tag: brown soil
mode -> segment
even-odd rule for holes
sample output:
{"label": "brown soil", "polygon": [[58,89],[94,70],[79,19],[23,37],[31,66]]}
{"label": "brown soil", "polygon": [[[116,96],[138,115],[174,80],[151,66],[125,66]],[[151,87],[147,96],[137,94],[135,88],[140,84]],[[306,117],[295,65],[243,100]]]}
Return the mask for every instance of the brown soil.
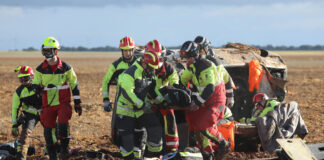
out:
{"label": "brown soil", "polygon": [[[97,151],[109,156],[109,159],[120,159],[119,149],[110,143],[110,126],[111,114],[103,111],[101,91],[102,80],[109,66],[120,55],[110,56],[92,56],[97,54],[95,53],[77,58],[72,56],[62,56],[62,59],[72,65],[78,77],[80,84],[80,88],[83,110],[83,115],[80,117],[74,113],[70,122],[71,128],[72,139],[70,144],[70,148],[74,148],[81,147],[81,151],[72,159],[85,159],[85,153],[91,151]],[[324,142],[324,98],[322,98],[324,95],[324,56],[285,56],[283,58],[288,66],[288,87],[289,91],[286,101],[294,100],[298,102],[303,117],[310,132],[306,137],[307,143],[315,143]],[[38,64],[44,59],[40,56],[32,56],[21,54],[17,56],[10,57],[11,53],[0,53],[0,82],[3,82],[0,86],[0,105],[1,109],[0,116],[0,144],[15,140],[11,135],[11,112],[12,96],[19,83],[15,73],[13,73],[14,68],[20,65],[27,65],[31,66],[35,69]],[[271,157],[272,155],[263,152],[255,153],[239,153],[235,152],[228,155],[226,159],[250,159]],[[37,156],[29,157],[29,159],[45,159],[41,156],[43,148],[39,140],[33,139],[32,143],[36,148]],[[32,136],[41,139],[44,143],[42,126],[39,124],[33,131]],[[113,99],[115,89],[111,89],[112,93],[110,98]]]}

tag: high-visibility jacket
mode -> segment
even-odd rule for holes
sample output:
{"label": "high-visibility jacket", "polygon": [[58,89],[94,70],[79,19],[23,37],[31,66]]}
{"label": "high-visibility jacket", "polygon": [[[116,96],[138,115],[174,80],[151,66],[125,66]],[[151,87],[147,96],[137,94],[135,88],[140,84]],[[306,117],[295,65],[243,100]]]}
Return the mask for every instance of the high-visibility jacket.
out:
{"label": "high-visibility jacket", "polygon": [[155,77],[157,78],[156,81],[157,88],[161,88],[168,85],[178,84],[179,82],[179,77],[176,71],[168,62],[164,62],[162,67],[157,70],[156,73],[157,76]]}
{"label": "high-visibility jacket", "polygon": [[[225,72],[224,67],[219,67],[215,66],[212,62],[206,59],[199,57],[199,58],[195,60],[195,62],[188,67],[183,73],[180,78],[183,85],[185,85],[191,80],[192,80],[193,86],[193,92],[192,94],[198,98],[194,99],[193,99],[195,103],[196,104],[200,106],[208,100],[212,94],[216,91],[217,93],[213,98],[215,100],[219,102],[225,102],[225,91],[219,90],[220,91],[216,90],[218,85],[223,85],[229,81],[229,76],[227,72]],[[219,87],[220,89],[223,87]]]}
{"label": "high-visibility jacket", "polygon": [[[223,68],[221,69],[225,71],[223,72],[227,72],[226,75],[230,75],[229,74],[225,68],[224,67],[220,59],[213,56],[215,55],[214,51],[210,48],[208,51],[209,53],[206,57],[205,55],[206,59],[207,59],[214,63],[216,67]],[[228,76],[228,80],[224,80],[228,82],[225,83],[226,94],[226,97],[234,97],[233,89],[235,86],[233,81],[231,77],[232,76]]]}
{"label": "high-visibility jacket", "polygon": [[37,67],[32,84],[36,84],[44,86],[42,94],[43,106],[54,106],[59,105],[63,103],[70,103],[71,99],[71,89],[73,95],[74,103],[79,104],[81,103],[79,90],[78,85],[77,77],[73,69],[70,65],[63,61],[58,58],[57,66],[55,71],[53,71],[46,60]]}
{"label": "high-visibility jacket", "polygon": [[102,84],[102,95],[104,100],[107,99],[109,99],[109,86],[112,84],[117,84],[117,80],[119,75],[125,70],[127,69],[135,62],[136,58],[137,57],[133,57],[131,61],[129,62],[124,61],[122,57],[120,57],[120,58],[111,64],[109,68],[104,77]]}
{"label": "high-visibility jacket", "polygon": [[[123,72],[118,78],[118,97],[116,114],[121,115],[137,118],[144,114],[143,108],[146,103],[161,103],[164,99],[156,86],[155,75],[151,75],[145,76],[145,72],[142,66],[139,63],[141,62],[135,62],[131,67]],[[147,98],[149,94],[150,98]]]}
{"label": "high-visibility jacket", "polygon": [[254,122],[258,117],[262,117],[266,115],[269,112],[273,110],[274,110],[275,107],[281,103],[275,100],[268,100],[267,102],[266,100],[265,108],[261,111],[260,111],[256,109],[255,108],[253,114],[252,112],[252,117],[250,118],[248,118],[244,121],[247,123]]}
{"label": "high-visibility jacket", "polygon": [[40,94],[36,94],[32,89],[31,86],[26,86],[20,85],[16,90],[14,93],[13,97],[12,108],[12,112],[11,116],[12,122],[13,124],[17,123],[17,119],[19,108],[22,107],[22,111],[25,112],[30,113],[35,115],[39,115],[40,109],[42,105],[42,98]]}

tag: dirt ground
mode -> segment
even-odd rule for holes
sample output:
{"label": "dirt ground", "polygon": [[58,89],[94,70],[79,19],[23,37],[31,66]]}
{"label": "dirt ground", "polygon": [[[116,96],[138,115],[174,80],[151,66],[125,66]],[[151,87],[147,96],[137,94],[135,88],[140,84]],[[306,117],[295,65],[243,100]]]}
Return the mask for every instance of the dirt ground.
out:
{"label": "dirt ground", "polygon": [[[74,113],[70,122],[71,128],[72,139],[70,143],[70,148],[76,148],[81,147],[81,153],[73,159],[89,159],[82,156],[87,152],[94,151],[103,153],[111,159],[120,159],[119,149],[111,144],[109,137],[111,113],[103,112],[101,89],[102,80],[110,64],[119,57],[120,53],[83,53],[79,54],[71,53],[60,53],[61,58],[73,66],[79,80],[83,111],[81,118]],[[306,137],[306,141],[310,144],[324,142],[324,74],[324,55],[302,56],[304,55],[291,55],[287,56],[282,56],[288,66],[288,87],[289,91],[286,100],[293,100],[297,101],[309,131],[309,133]],[[11,135],[11,112],[12,96],[19,83],[13,70],[19,65],[29,65],[35,69],[38,64],[40,64],[43,59],[40,53],[32,53],[0,52],[0,110],[0,144],[15,140]],[[241,159],[264,158],[269,157],[269,154],[261,153],[246,153],[238,155],[232,152],[228,159]],[[42,126],[39,124],[33,131],[32,136],[39,139],[44,143]],[[36,148],[36,155],[41,155],[43,149],[41,141],[33,139],[32,143]],[[115,93],[113,88],[109,98],[112,99]],[[43,159],[39,156],[35,156],[28,159]]]}

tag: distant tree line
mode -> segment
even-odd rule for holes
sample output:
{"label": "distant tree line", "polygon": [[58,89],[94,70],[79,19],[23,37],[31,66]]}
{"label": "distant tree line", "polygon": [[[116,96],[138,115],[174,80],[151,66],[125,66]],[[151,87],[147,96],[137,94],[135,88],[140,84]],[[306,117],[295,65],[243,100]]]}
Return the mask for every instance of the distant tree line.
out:
{"label": "distant tree line", "polygon": [[[251,46],[262,49],[269,50],[279,51],[281,50],[285,51],[286,50],[324,50],[324,45],[309,45],[291,46],[287,46],[283,45],[279,46],[268,45],[264,46],[258,45],[251,45]],[[62,46],[60,50],[63,51],[95,51],[93,52],[100,51],[120,51],[120,49],[116,47],[107,46],[103,47],[99,47],[89,48],[81,46],[77,47],[70,47]],[[40,49],[36,49],[32,47],[28,47],[30,48],[23,49],[23,51],[37,51]],[[166,47],[169,49],[178,49],[182,46],[173,46],[171,47]],[[224,45],[225,46],[220,46],[222,47],[226,46]],[[220,47],[215,47],[218,48]]]}

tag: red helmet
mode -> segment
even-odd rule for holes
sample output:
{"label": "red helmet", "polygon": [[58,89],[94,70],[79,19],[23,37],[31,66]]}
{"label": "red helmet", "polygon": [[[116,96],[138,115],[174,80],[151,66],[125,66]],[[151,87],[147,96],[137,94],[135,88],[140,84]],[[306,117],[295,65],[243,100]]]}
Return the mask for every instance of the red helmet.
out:
{"label": "red helmet", "polygon": [[123,38],[120,40],[120,43],[119,48],[125,50],[131,49],[135,47],[135,43],[133,39],[130,37],[127,36]]}
{"label": "red helmet", "polygon": [[264,93],[256,93],[253,97],[252,102],[255,103],[259,103],[263,100],[268,100],[269,99],[267,95]]}
{"label": "red helmet", "polygon": [[19,78],[29,76],[33,76],[34,74],[34,72],[32,68],[28,66],[24,65],[22,66],[20,66],[15,69],[15,72],[18,72],[18,76]]}
{"label": "red helmet", "polygon": [[158,69],[159,63],[159,59],[155,53],[147,52],[145,54],[144,52],[143,58],[143,62],[147,64],[151,67],[155,69]]}
{"label": "red helmet", "polygon": [[151,40],[153,41],[149,41],[145,47],[145,52],[149,52],[157,54],[158,57],[160,57],[162,50],[162,46],[159,42],[158,40]]}

